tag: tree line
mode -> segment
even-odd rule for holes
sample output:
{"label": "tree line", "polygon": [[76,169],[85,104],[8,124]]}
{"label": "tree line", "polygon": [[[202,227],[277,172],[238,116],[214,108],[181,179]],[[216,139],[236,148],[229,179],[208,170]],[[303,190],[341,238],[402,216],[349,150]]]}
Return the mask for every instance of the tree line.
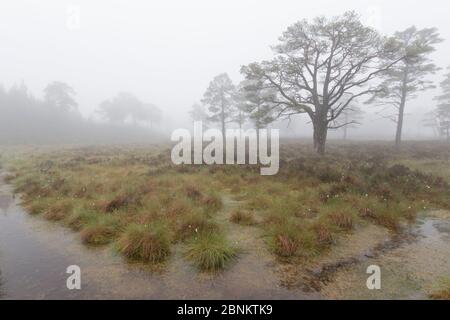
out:
{"label": "tree line", "polygon": [[[236,86],[225,72],[213,78],[203,97],[201,105],[194,105],[191,111],[191,117],[196,120],[203,120],[220,124],[223,133],[229,123],[236,123],[241,127],[248,120],[254,124],[255,128],[260,129],[277,120],[288,119],[295,115],[306,115],[312,123],[314,148],[320,154],[324,154],[329,130],[344,128],[357,124],[362,112],[361,107],[356,104],[363,99],[362,105],[375,105],[382,106],[383,115],[396,123],[395,143],[398,148],[401,144],[405,112],[408,102],[416,97],[418,93],[436,87],[427,77],[441,70],[430,60],[430,54],[435,51],[435,45],[443,41],[436,28],[418,29],[414,26],[390,36],[384,36],[372,28],[364,25],[357,14],[352,11],[333,18],[317,17],[311,21],[303,20],[289,26],[279,39],[279,43],[273,47],[273,59],[249,64],[241,67],[240,71],[245,79]],[[431,115],[433,121],[429,121],[441,135],[449,136],[450,100],[450,72],[441,84],[442,94],[436,98],[439,104]]]}
{"label": "tree line", "polygon": [[31,94],[24,83],[12,86],[8,91],[0,86],[0,143],[60,143],[75,142],[79,143],[88,142],[98,143],[107,142],[134,142],[138,141],[147,142],[156,136],[149,134],[149,129],[160,122],[162,116],[160,109],[152,104],[142,102],[132,94],[123,92],[111,99],[100,103],[97,112],[105,121],[101,123],[84,118],[79,111],[75,90],[65,82],[55,81],[46,86],[43,92],[43,99],[37,99]]}

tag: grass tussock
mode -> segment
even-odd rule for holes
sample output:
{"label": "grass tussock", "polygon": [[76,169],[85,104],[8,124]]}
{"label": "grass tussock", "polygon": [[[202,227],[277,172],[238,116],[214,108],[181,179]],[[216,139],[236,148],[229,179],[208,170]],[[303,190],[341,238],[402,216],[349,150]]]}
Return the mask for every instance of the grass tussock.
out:
{"label": "grass tussock", "polygon": [[450,300],[450,277],[445,277],[441,279],[440,279],[439,283],[435,289],[429,296],[431,299],[438,300]]}
{"label": "grass tussock", "polygon": [[253,213],[248,211],[244,211],[240,209],[237,209],[232,212],[230,217],[230,221],[236,224],[248,226],[256,225],[256,221]]}
{"label": "grass tussock", "polygon": [[70,215],[73,209],[73,201],[70,199],[63,199],[65,200],[54,201],[56,202],[51,205],[50,204],[44,212],[43,215],[46,219],[53,221],[58,221],[62,220],[69,215]]}
{"label": "grass tussock", "polygon": [[170,232],[167,227],[162,223],[155,223],[147,225],[130,224],[126,229],[117,242],[117,250],[130,260],[135,260],[153,264],[162,262],[170,255]]}
{"label": "grass tussock", "polygon": [[348,213],[344,212],[334,212],[329,214],[329,218],[332,223],[339,228],[343,230],[348,231],[352,230],[354,226],[354,220],[352,215]]}
{"label": "grass tussock", "polygon": [[194,236],[198,236],[199,234],[206,233],[211,233],[219,230],[218,225],[208,220],[203,214],[197,214],[193,213],[195,214],[188,215],[183,218],[177,229],[176,236],[177,240],[183,241],[189,239]]}
{"label": "grass tussock", "polygon": [[205,232],[194,238],[188,243],[186,251],[186,258],[192,262],[197,268],[203,271],[215,272],[223,269],[234,260],[236,259],[237,253],[237,249],[228,243],[225,237],[219,233]]}
{"label": "grass tussock", "polygon": [[119,232],[120,230],[120,224],[119,219],[115,217],[105,216],[96,216],[81,228],[80,235],[83,243],[91,245],[103,245],[112,242]]}

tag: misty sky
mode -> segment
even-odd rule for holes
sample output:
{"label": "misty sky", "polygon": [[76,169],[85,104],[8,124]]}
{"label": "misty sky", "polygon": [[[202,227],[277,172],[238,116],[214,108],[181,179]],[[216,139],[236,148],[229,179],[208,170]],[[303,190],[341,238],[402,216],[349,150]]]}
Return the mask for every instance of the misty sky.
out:
{"label": "misty sky", "polygon": [[[318,15],[337,15],[349,10],[355,10],[363,16],[363,20],[387,34],[415,25],[420,28],[427,27],[437,27],[446,42],[440,44],[434,57],[437,64],[443,68],[450,64],[450,34],[448,18],[450,4],[442,0],[403,1],[319,0],[310,1],[290,0],[237,0],[217,1],[213,0],[113,1],[14,0],[0,2],[0,83],[9,88],[12,84],[24,81],[34,95],[41,98],[43,88],[50,82],[56,80],[67,82],[76,90],[80,109],[84,115],[89,116],[101,101],[111,97],[120,91],[130,91],[144,101],[158,105],[175,126],[182,125],[187,118],[187,112],[193,103],[200,100],[211,79],[219,73],[228,72],[235,82],[242,80],[239,71],[241,65],[272,57],[270,45],[276,44],[278,36],[291,24],[303,18],[312,18]],[[437,92],[430,91],[409,105],[406,113],[412,113],[416,110],[431,110],[434,106],[432,98]],[[377,130],[384,134],[391,134],[391,125],[387,126],[383,120],[378,120],[365,127],[367,132]],[[406,133],[413,137],[417,134],[415,124],[418,118],[411,117],[406,120]],[[77,13],[78,9],[80,14],[78,24]]]}

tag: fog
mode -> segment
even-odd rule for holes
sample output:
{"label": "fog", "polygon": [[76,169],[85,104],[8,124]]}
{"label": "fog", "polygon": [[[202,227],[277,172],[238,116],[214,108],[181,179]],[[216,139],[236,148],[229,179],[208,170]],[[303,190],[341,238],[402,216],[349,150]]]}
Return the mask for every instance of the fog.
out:
{"label": "fog", "polygon": [[[309,19],[322,15],[329,16],[340,15],[349,10],[354,10],[362,15],[362,21],[387,35],[414,25],[419,28],[436,27],[445,41],[437,45],[431,57],[436,65],[443,68],[450,64],[450,31],[448,19],[449,3],[440,0],[417,1],[370,1],[350,0],[346,1],[248,0],[209,1],[205,0],[134,1],[49,1],[18,0],[0,2],[0,43],[0,83],[6,89],[23,82],[34,97],[42,100],[46,86],[54,81],[63,81],[75,90],[78,109],[84,117],[100,121],[100,116],[96,110],[101,102],[112,98],[120,92],[131,92],[143,102],[155,105],[162,111],[162,119],[158,127],[165,134],[176,128],[192,126],[188,112],[193,104],[200,101],[211,80],[217,75],[226,72],[236,85],[244,78],[239,71],[242,65],[271,58],[273,53],[270,47],[276,44],[278,38],[288,26],[304,18]],[[433,109],[437,103],[433,99],[440,91],[436,88],[419,94],[418,98],[408,103],[405,119],[404,137],[410,139],[423,139],[432,137],[432,130],[421,126],[423,115]],[[381,109],[363,104],[365,119],[359,129],[349,129],[349,138],[372,139],[394,139],[395,124],[375,113]],[[307,117],[302,116],[297,125],[278,124],[285,134],[297,136],[312,136]],[[442,80],[443,70],[430,78],[438,84]],[[329,137],[340,137],[342,133],[336,132]]]}

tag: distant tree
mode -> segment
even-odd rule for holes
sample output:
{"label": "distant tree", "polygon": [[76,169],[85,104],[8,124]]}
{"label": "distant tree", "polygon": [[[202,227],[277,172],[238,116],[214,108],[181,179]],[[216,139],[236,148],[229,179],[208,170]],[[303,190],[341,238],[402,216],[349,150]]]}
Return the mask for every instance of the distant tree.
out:
{"label": "distant tree", "polygon": [[[262,81],[264,88],[272,88],[277,90],[277,98],[275,102],[281,107],[277,114],[282,117],[288,117],[298,114],[307,114],[313,125],[313,135],[314,147],[319,154],[324,154],[328,129],[335,129],[333,123],[351,103],[354,99],[374,92],[374,88],[365,86],[378,75],[399,61],[401,57],[395,56],[397,52],[391,42],[379,35],[377,31],[362,24],[358,15],[353,12],[348,12],[343,15],[329,19],[322,17],[316,18],[312,23],[305,20],[296,23],[288,28],[280,38],[280,44],[275,47],[276,56],[273,60],[260,63],[253,63],[241,69],[247,80]],[[388,57],[393,60],[388,61]]]}
{"label": "distant tree", "polygon": [[431,63],[429,56],[435,49],[434,45],[442,41],[440,38],[436,28],[428,28],[419,30],[413,26],[403,31],[395,33],[394,38],[396,44],[405,57],[402,61],[382,74],[384,80],[380,86],[380,90],[375,93],[373,97],[369,102],[375,102],[381,105],[394,108],[395,113],[385,116],[397,124],[395,142],[398,148],[401,143],[404,120],[405,108],[408,101],[416,97],[417,92],[424,91],[434,87],[431,81],[426,80],[425,77],[430,74],[434,74],[438,69],[435,64]]}
{"label": "distant tree", "polygon": [[240,83],[238,92],[239,102],[239,109],[243,111],[254,125],[257,130],[265,128],[277,118],[274,114],[277,104],[272,101],[276,101],[277,91],[272,88],[264,88],[264,85],[262,81],[257,81],[245,80]]}
{"label": "distant tree", "polygon": [[343,140],[347,140],[348,133],[348,129],[356,128],[361,124],[360,122],[363,118],[364,111],[359,107],[352,103],[342,112],[342,116],[335,121],[334,126],[342,129],[343,135]]}
{"label": "distant tree", "polygon": [[147,124],[151,127],[155,123],[159,123],[161,119],[161,111],[156,105],[141,102],[137,97],[130,93],[126,92],[121,92],[111,100],[107,100],[102,102],[97,110],[98,113],[102,115],[103,118],[113,123],[117,123],[124,124],[127,120],[131,120],[135,125],[142,124]]}
{"label": "distant tree", "polygon": [[[445,75],[445,79],[440,83],[442,94],[435,98],[438,102],[438,104],[435,113],[437,117],[437,120],[439,128],[439,132],[442,136],[446,137],[447,141],[450,141],[450,72]],[[446,69],[450,70],[450,66]]]}
{"label": "distant tree", "polygon": [[206,91],[202,100],[202,103],[207,106],[209,111],[208,120],[212,122],[217,122],[221,125],[223,139],[225,140],[226,127],[227,123],[234,122],[236,113],[235,100],[236,88],[227,74],[223,73],[215,77],[210,83]]}
{"label": "distant tree", "polygon": [[201,121],[205,122],[207,120],[208,116],[206,112],[204,107],[201,104],[195,103],[192,106],[190,112],[189,110],[189,114],[192,120],[195,121]]}
{"label": "distant tree", "polygon": [[127,118],[131,113],[131,109],[137,109],[137,105],[140,105],[141,103],[135,96],[130,93],[126,92],[121,92],[111,100],[106,100],[102,102],[97,110],[98,113],[102,115],[103,118],[113,123],[119,123],[123,124]]}
{"label": "distant tree", "polygon": [[143,103],[145,104],[142,104],[142,113],[141,120],[145,122],[152,128],[154,124],[157,124],[161,122],[162,117],[162,113],[161,109],[156,106],[152,104],[147,103]]}
{"label": "distant tree", "polygon": [[74,98],[73,98],[76,94],[73,88],[67,84],[63,82],[56,81],[51,83],[44,89],[45,97],[45,101],[50,104],[55,106],[61,110],[68,111],[76,109],[78,105]]}
{"label": "distant tree", "polygon": [[422,124],[426,127],[428,127],[432,129],[434,136],[438,138],[440,135],[440,127],[438,119],[438,115],[435,109],[432,111],[425,114],[422,120]]}
{"label": "distant tree", "polygon": [[106,120],[107,120],[112,123],[124,123],[125,119],[126,119],[127,113],[122,107],[110,100],[106,100],[102,102],[101,102],[97,110],[96,111]]}
{"label": "distant tree", "polygon": [[140,123],[144,123],[152,126],[153,123],[158,123],[161,119],[161,110],[154,105],[148,103],[144,103],[137,98],[132,94],[128,92],[121,92],[111,100],[107,100],[102,102],[97,110],[103,117],[105,119],[113,123],[119,123],[123,124],[128,119],[132,121],[136,125]]}
{"label": "distant tree", "polygon": [[235,114],[233,118],[233,122],[237,124],[239,127],[239,129],[242,129],[244,125],[247,120],[247,116],[244,110],[243,111],[243,106],[238,103],[240,102],[236,100],[236,109]]}

